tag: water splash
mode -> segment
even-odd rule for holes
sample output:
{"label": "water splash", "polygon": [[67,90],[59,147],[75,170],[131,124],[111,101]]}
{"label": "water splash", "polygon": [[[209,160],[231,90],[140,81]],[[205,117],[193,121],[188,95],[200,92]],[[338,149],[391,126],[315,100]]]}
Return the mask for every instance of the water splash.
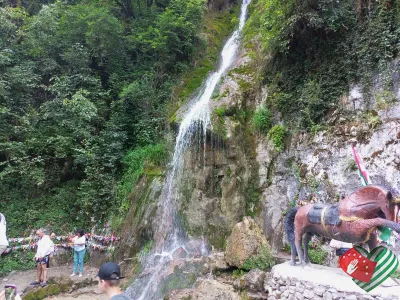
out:
{"label": "water splash", "polygon": [[156,245],[152,253],[143,264],[145,266],[144,271],[134,283],[128,288],[127,293],[134,299],[142,300],[163,298],[160,286],[163,280],[170,272],[172,262],[177,259],[190,256],[204,255],[208,253],[204,240],[189,241],[177,215],[178,185],[182,177],[185,151],[196,141],[196,137],[201,137],[204,148],[203,158],[205,162],[206,131],[211,128],[211,112],[208,104],[217,85],[232,64],[237,54],[240,43],[240,37],[245,24],[248,6],[251,0],[243,0],[238,27],[225,44],[221,53],[221,62],[217,71],[210,74],[196,98],[193,105],[181,123],[177,137],[172,162],[172,167],[167,177],[161,196],[157,217],[158,223],[155,234]]}

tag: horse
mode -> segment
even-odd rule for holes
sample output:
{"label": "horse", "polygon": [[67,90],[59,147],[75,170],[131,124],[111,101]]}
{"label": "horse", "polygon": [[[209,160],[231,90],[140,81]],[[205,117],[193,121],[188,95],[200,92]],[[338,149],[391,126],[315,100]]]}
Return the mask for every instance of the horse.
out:
{"label": "horse", "polygon": [[[296,253],[298,254],[300,262],[303,265],[310,263],[308,253],[308,245],[312,235],[315,234],[337,240],[354,244],[361,244],[368,243],[369,249],[376,248],[377,242],[375,231],[376,227],[387,227],[399,233],[400,233],[400,224],[398,224],[398,213],[400,210],[400,197],[394,198],[391,192],[383,187],[375,185],[368,185],[351,194],[336,204],[326,204],[322,203],[310,204],[300,207],[295,207],[289,210],[285,218],[285,229],[287,237],[291,246],[291,259],[290,264],[295,266]],[[304,257],[301,245],[303,239],[304,248]]]}

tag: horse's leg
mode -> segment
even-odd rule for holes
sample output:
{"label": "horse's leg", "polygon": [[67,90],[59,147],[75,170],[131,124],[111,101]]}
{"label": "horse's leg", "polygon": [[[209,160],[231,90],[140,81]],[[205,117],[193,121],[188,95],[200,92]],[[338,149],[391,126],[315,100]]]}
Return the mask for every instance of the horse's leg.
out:
{"label": "horse's leg", "polygon": [[299,260],[301,265],[305,265],[305,263],[303,255],[303,251],[301,246],[302,242],[302,238],[303,234],[302,230],[297,231],[299,232],[295,232],[295,241],[296,249],[298,254]]}
{"label": "horse's leg", "polygon": [[289,263],[290,265],[295,266],[296,264],[296,257],[297,253],[295,244],[294,242],[290,244],[291,248],[291,259]]}
{"label": "horse's leg", "polygon": [[369,252],[370,251],[377,247],[378,243],[377,242],[377,235],[376,233],[372,233],[370,236],[370,238],[367,243],[369,248]]}
{"label": "horse's leg", "polygon": [[310,263],[309,256],[309,243],[311,239],[312,235],[313,234],[307,233],[306,233],[303,238],[304,250],[304,261],[307,265],[308,264]]}
{"label": "horse's leg", "polygon": [[368,219],[360,221],[357,221],[358,224],[361,224],[362,227],[360,228],[361,230],[363,226],[364,228],[365,229],[370,229],[376,227],[382,226],[387,227],[397,232],[398,233],[400,233],[400,223],[398,223],[388,220],[380,218],[376,218],[374,219]]}

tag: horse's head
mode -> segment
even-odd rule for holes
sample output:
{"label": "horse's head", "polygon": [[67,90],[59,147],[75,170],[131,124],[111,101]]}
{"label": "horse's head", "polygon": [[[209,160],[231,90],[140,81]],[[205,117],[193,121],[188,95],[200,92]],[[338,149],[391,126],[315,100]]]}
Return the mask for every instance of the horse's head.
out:
{"label": "horse's head", "polygon": [[391,203],[393,207],[394,216],[393,220],[397,223],[399,223],[400,213],[400,196],[397,196],[392,199]]}
{"label": "horse's head", "polygon": [[383,195],[379,197],[379,201],[382,212],[385,214],[386,219],[393,221],[397,223],[399,222],[400,204],[400,196],[394,197],[390,191],[389,191],[385,194],[381,194]]}

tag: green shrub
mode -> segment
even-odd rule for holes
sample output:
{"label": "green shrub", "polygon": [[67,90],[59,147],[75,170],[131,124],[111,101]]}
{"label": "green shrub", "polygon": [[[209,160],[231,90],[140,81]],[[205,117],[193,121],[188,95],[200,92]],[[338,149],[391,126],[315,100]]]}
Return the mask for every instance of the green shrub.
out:
{"label": "green shrub", "polygon": [[312,263],[316,264],[323,265],[325,264],[325,260],[328,254],[328,252],[324,250],[318,244],[316,248],[312,247],[310,243],[309,248],[309,258],[311,262]]}
{"label": "green shrub", "polygon": [[34,252],[32,251],[21,251],[15,250],[17,251],[12,252],[9,254],[1,256],[0,261],[0,276],[4,276],[11,272],[12,271],[33,269],[35,266],[34,260],[33,262]]}
{"label": "green shrub", "polygon": [[255,269],[266,270],[272,267],[275,263],[275,261],[272,255],[272,252],[269,246],[268,247],[264,246],[261,246],[259,254],[246,260],[241,267],[241,269],[249,271]]}
{"label": "green shrub", "polygon": [[264,107],[259,107],[256,111],[253,117],[253,124],[256,130],[266,133],[270,129],[271,125],[271,121],[272,115],[269,109]]}
{"label": "green shrub", "polygon": [[[263,82],[268,88],[267,102],[270,107],[280,112],[285,120],[302,129],[310,130],[311,126],[324,122],[324,118],[331,109],[338,107],[339,100],[347,91],[350,83],[360,82],[364,88],[363,95],[366,100],[375,94],[379,109],[386,109],[394,98],[391,92],[393,88],[393,73],[397,72],[390,62],[398,56],[400,36],[399,31],[400,20],[399,15],[399,6],[396,2],[378,1],[370,2],[366,6],[365,1],[345,0],[339,2],[325,1],[307,1],[253,0],[250,6],[249,18],[244,29],[245,42],[250,43],[255,40],[262,45],[264,61],[262,74]],[[382,85],[385,92],[376,95],[372,90],[374,86],[373,79],[375,73],[379,73]]]}
{"label": "green shrub", "polygon": [[126,167],[123,178],[122,179],[118,186],[118,196],[120,205],[119,209],[123,212],[127,211],[130,205],[128,196],[133,190],[137,181],[139,180],[141,176],[145,174],[150,175],[159,174],[161,173],[160,169],[164,168],[165,162],[167,158],[168,154],[166,146],[162,144],[155,145],[150,145],[143,147],[138,147],[128,152],[123,161]]}
{"label": "green shrub", "polygon": [[221,106],[223,107],[219,107],[215,108],[215,113],[218,117],[222,117],[225,116],[226,112],[226,110],[227,110],[225,106]]}
{"label": "green shrub", "polygon": [[275,149],[280,152],[281,151],[284,149],[284,139],[286,134],[286,130],[285,126],[281,125],[275,125],[273,128],[272,127],[268,133],[269,140],[270,139],[271,140]]}
{"label": "green shrub", "polygon": [[247,274],[247,271],[246,271],[242,269],[237,269],[233,270],[232,274],[234,278],[240,278],[246,274]]}
{"label": "green shrub", "polygon": [[282,250],[286,253],[291,253],[291,248],[290,244],[285,243]]}

